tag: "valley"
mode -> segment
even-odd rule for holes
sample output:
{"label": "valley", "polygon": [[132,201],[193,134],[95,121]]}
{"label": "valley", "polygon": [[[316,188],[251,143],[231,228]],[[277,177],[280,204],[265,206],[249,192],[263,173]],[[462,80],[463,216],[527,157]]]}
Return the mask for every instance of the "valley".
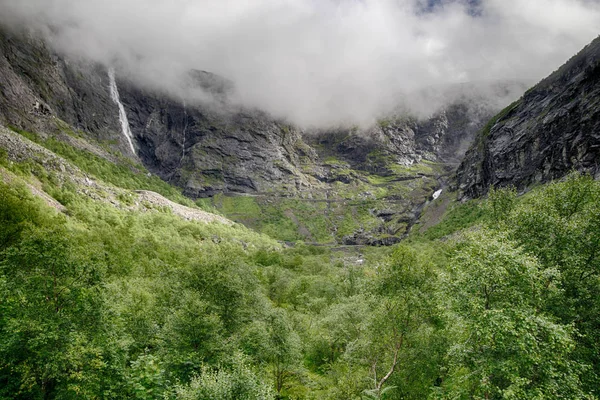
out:
{"label": "valley", "polygon": [[526,91],[526,81],[481,82],[479,93],[469,84],[458,84],[434,93],[451,101],[426,116],[402,108],[365,126],[298,127],[283,118],[233,103],[234,83],[209,71],[191,70],[184,75],[188,90],[211,94],[211,101],[193,101],[149,84],[121,65],[107,65],[58,51],[32,30],[0,27],[0,399],[128,399],[219,400],[508,399],[596,399],[600,394],[600,193],[597,150],[600,146],[600,37],[551,75]]}

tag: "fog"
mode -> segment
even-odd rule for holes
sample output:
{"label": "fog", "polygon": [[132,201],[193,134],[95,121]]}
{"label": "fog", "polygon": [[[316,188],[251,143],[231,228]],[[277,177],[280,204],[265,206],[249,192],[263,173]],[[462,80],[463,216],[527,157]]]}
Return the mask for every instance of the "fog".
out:
{"label": "fog", "polygon": [[[479,96],[499,106],[519,96],[525,83],[540,81],[598,35],[600,24],[600,2],[587,0],[482,0],[478,1],[386,0],[20,0],[0,0],[0,19],[4,23],[38,30],[60,51],[116,67],[120,74],[129,76],[141,84],[176,94],[188,101],[209,99],[210,95],[185,83],[191,69],[210,71],[232,81],[235,89],[229,99],[240,106],[258,108],[303,127],[321,127],[339,124],[368,124],[402,106],[421,116],[434,112],[458,92],[454,89],[467,86]],[[505,82],[508,90],[499,89]]]}

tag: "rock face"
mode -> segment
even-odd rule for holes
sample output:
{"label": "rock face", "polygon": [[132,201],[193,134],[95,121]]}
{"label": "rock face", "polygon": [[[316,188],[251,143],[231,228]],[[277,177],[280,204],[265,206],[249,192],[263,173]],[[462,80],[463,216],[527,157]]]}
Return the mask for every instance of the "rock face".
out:
{"label": "rock face", "polygon": [[71,128],[84,131],[95,140],[111,140],[118,139],[119,126],[117,106],[111,101],[108,85],[108,76],[105,68],[82,60],[67,60],[51,52],[42,41],[33,36],[22,33],[14,34],[0,29],[0,122],[29,130],[43,133],[57,131],[60,119]]}
{"label": "rock face", "polygon": [[496,116],[480,134],[466,156],[457,173],[457,179],[461,198],[472,198],[486,194],[491,186],[500,187],[511,185],[523,190],[530,185],[559,178],[574,170],[584,171],[600,178],[600,36],[550,76],[525,93],[523,97]]}
{"label": "rock face", "polygon": [[140,148],[138,155],[147,168],[162,178],[179,186],[191,197],[206,197],[221,192],[267,192],[279,183],[286,189],[298,189],[309,184],[309,180],[299,170],[301,163],[315,162],[315,153],[303,141],[300,131],[280,121],[275,120],[260,112],[239,110],[224,112],[215,110],[210,107],[188,106],[182,101],[177,101],[149,92],[145,92],[126,82],[121,82],[120,89],[122,98],[128,112],[130,126]]}
{"label": "rock face", "polygon": [[[460,157],[464,142],[469,143],[491,110],[474,112],[462,104],[457,104],[424,121],[411,118],[391,118],[366,131],[348,129],[324,132],[305,132],[258,111],[233,109],[226,103],[227,94],[233,89],[233,84],[211,73],[196,70],[189,73],[189,83],[214,95],[220,102],[220,107],[185,104],[183,100],[144,89],[117,75],[117,87],[128,117],[139,160],[152,172],[180,187],[191,197],[204,197],[223,192],[257,193],[298,191],[337,181],[349,182],[350,177],[322,165],[323,157],[334,157],[349,163],[351,167],[371,173],[390,175],[389,165],[409,166],[422,160],[447,161]],[[0,122],[43,134],[76,132],[95,143],[131,157],[127,142],[121,132],[118,107],[111,98],[107,67],[66,57],[55,53],[32,34],[13,33],[0,29]]]}
{"label": "rock face", "polygon": [[321,132],[313,132],[305,136],[306,142],[314,147],[322,159],[333,156],[347,162],[355,169],[388,176],[391,172],[388,167],[395,164],[409,166],[424,161],[440,162],[453,166],[457,166],[477,133],[494,112],[489,108],[476,108],[468,98],[449,105],[444,109],[428,118],[420,119],[409,117],[398,117],[380,121],[377,126],[365,131],[353,130],[340,130]]}
{"label": "rock face", "polygon": [[428,119],[398,118],[387,120],[368,130],[344,129],[322,132],[305,132],[256,110],[232,110],[224,99],[230,83],[220,83],[214,75],[204,72],[195,72],[193,76],[201,78],[199,86],[205,87],[209,81],[211,91],[215,88],[223,101],[218,111],[214,106],[191,106],[163,95],[145,91],[126,81],[119,81],[121,97],[126,106],[130,125],[140,149],[138,155],[146,167],[164,179],[184,188],[186,194],[192,197],[205,197],[224,192],[248,193],[293,192],[313,188],[320,183],[349,182],[351,178],[323,166],[321,161],[331,156],[347,162],[352,168],[371,173],[389,175],[388,166],[397,164],[409,166],[424,160],[457,164],[478,130],[493,113],[490,109],[475,109],[465,103],[456,103]]}
{"label": "rock face", "polygon": [[[266,192],[277,183],[284,189],[301,187],[308,184],[308,180],[298,169],[301,162],[308,163],[314,162],[315,152],[304,143],[299,130],[257,111],[233,110],[218,112],[207,106],[185,105],[183,101],[166,95],[143,90],[117,76],[118,90],[126,110],[140,161],[152,172],[181,187],[192,197],[209,196],[218,192]],[[53,53],[44,42],[31,35],[21,32],[16,34],[0,29],[0,123],[46,135],[67,131],[79,131],[85,137],[130,157],[127,143],[121,132],[118,107],[110,97],[107,67],[80,60],[75,60]],[[190,71],[190,82],[223,100],[231,88],[230,83],[204,71]]]}

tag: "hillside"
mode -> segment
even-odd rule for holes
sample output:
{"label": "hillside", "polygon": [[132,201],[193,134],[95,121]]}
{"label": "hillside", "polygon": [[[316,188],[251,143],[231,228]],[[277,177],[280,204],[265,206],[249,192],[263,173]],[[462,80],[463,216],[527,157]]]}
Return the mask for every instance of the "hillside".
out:
{"label": "hillside", "polygon": [[[407,243],[393,248],[330,249],[299,244],[287,249],[273,239],[205,213],[158,182],[144,181],[132,170],[113,170],[98,159],[80,166],[103,173],[103,180],[18,134],[3,130],[0,139],[6,150],[0,154],[0,397],[10,399],[57,398],[150,399],[341,399],[356,398],[421,399],[432,394],[449,399],[475,392],[494,399],[506,391],[549,398],[584,398],[598,389],[598,262],[598,183],[587,177],[576,177],[538,189],[519,199],[511,191],[493,191],[488,201],[453,205],[441,223],[412,236]],[[189,206],[179,206],[152,192],[135,192],[110,183],[145,185]],[[204,216],[199,222],[189,214]]]}

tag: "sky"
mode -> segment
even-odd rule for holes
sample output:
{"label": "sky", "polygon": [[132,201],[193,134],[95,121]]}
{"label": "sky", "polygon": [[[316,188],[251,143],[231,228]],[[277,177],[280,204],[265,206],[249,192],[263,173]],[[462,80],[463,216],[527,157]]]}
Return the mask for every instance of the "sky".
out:
{"label": "sky", "polygon": [[498,82],[537,82],[557,68],[600,33],[600,0],[101,0],[0,0],[0,20],[5,23],[39,30],[59,51],[114,66],[122,76],[127,76],[146,86],[168,92],[187,101],[207,100],[209,95],[189,86],[185,79],[191,69],[206,70],[230,79],[236,87],[230,101],[245,107],[258,108],[303,127],[322,127],[343,124],[366,125],[402,106],[422,116],[435,112],[448,100],[441,95],[423,99],[418,94],[468,83],[500,104],[519,94],[514,91],[501,96],[489,86]]}

